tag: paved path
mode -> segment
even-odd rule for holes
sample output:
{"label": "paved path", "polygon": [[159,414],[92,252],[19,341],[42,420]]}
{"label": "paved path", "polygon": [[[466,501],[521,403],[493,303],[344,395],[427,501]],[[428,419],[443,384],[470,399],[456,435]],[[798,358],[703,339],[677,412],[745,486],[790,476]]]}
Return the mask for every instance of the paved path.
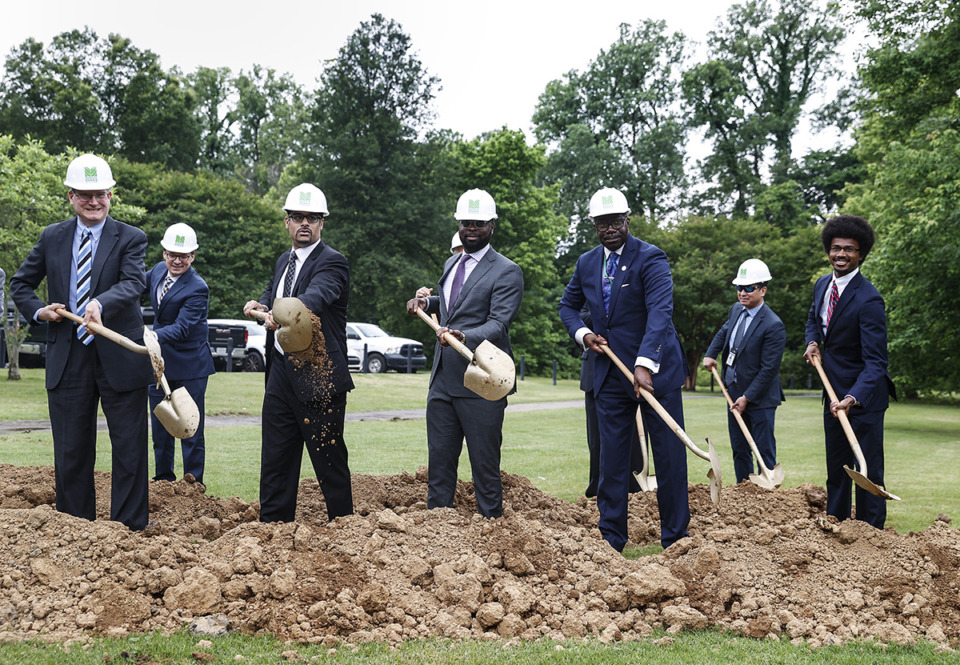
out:
{"label": "paved path", "polygon": [[[425,409],[414,409],[373,411],[346,413],[345,422],[405,420],[425,419]],[[583,400],[576,400],[509,404],[506,411],[510,413],[577,408],[583,408]],[[260,415],[220,415],[205,417],[205,427],[259,426],[261,421]],[[0,421],[0,435],[15,432],[46,431],[50,429],[49,420],[20,420],[18,421]],[[684,394],[682,399],[722,399],[722,393],[702,393]],[[108,431],[105,418],[99,418],[98,423],[98,431]],[[791,397],[819,397],[819,392],[799,395],[791,395]]]}

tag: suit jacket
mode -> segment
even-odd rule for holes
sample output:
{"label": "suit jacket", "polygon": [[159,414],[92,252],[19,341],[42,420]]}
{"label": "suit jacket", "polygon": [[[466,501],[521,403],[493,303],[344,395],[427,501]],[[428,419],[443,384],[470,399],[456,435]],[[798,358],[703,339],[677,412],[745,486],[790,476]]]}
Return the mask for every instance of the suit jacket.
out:
{"label": "suit jacket", "polygon": [[207,319],[209,298],[209,290],[207,284],[192,267],[182,274],[174,283],[158,305],[156,301],[157,289],[163,282],[167,274],[167,265],[161,260],[146,274],[146,291],[153,306],[155,317],[153,330],[157,335],[162,351],[165,367],[165,375],[168,380],[183,380],[203,378],[216,372],[210,350]]}
{"label": "suit jacket", "polygon": [[[91,276],[91,297],[101,302],[103,326],[142,344],[143,324],[140,301],[145,285],[143,258],[148,240],[143,231],[108,216],[93,260]],[[19,309],[29,321],[44,304],[34,291],[46,276],[50,302],[69,303],[70,267],[73,262],[72,247],[77,222],[75,218],[47,226],[42,232],[39,240],[11,281],[11,292]],[[149,357],[128,350],[96,335],[91,343],[95,348],[109,384],[117,391],[126,391],[145,387],[154,380]],[[72,336],[76,329],[72,322],[64,319],[59,322],[51,322],[47,332],[46,389],[53,389],[60,383],[69,354]]]}
{"label": "suit jacket", "polygon": [[[465,343],[472,351],[485,339],[513,357],[508,328],[516,316],[521,304],[523,293],[523,275],[519,266],[490,247],[463,285],[457,300],[452,307],[446,302],[442,286],[460,259],[460,254],[452,256],[446,261],[437,290],[438,295],[429,297],[427,313],[439,313],[440,325],[464,332],[466,339]],[[463,377],[469,362],[451,346],[444,346],[437,342],[434,355],[430,384],[441,374],[451,397],[480,398],[463,386]]]}
{"label": "suit jacket", "polygon": [[[654,395],[660,395],[673,391],[682,386],[688,370],[680,342],[672,321],[673,301],[672,279],[667,258],[662,250],[629,234],[620,255],[617,271],[611,287],[609,313],[605,312],[602,296],[602,275],[605,249],[601,245],[579,256],[573,275],[561,299],[559,310],[561,320],[572,337],[584,324],[579,311],[585,302],[588,306],[594,322],[591,330],[607,339],[611,349],[628,368],[632,367],[637,357],[642,356],[660,364],[659,370],[653,377]],[[591,353],[593,365],[593,391],[597,394],[609,371],[620,372],[605,354]]]}
{"label": "suit jacket", "polygon": [[[338,394],[354,389],[354,384],[347,365],[346,316],[349,294],[349,264],[344,256],[320,241],[303,265],[293,287],[292,296],[297,297],[319,319],[328,361],[328,368],[318,368],[311,363],[295,363],[289,354],[284,354],[284,361],[294,384],[294,388],[300,401],[314,401],[328,398],[332,394]],[[272,309],[277,288],[289,261],[290,250],[282,254],[276,263],[274,275],[258,302]],[[268,330],[266,343],[267,355],[266,377],[269,377],[273,356],[275,333]]]}
{"label": "suit jacket", "polygon": [[[754,317],[741,342],[741,347],[734,360],[738,386],[749,401],[748,407],[769,408],[777,406],[785,399],[778,376],[786,341],[785,325],[767,304],[763,304]],[[705,355],[718,360],[728,355],[732,341],[731,337],[744,306],[738,302],[731,307],[728,319],[715,336]]]}
{"label": "suit jacket", "polygon": [[808,344],[815,341],[822,344],[823,367],[839,399],[849,394],[859,401],[864,412],[884,410],[889,406],[889,396],[896,398],[895,388],[887,370],[887,340],[884,302],[878,291],[861,273],[857,273],[846,287],[836,305],[825,338],[822,332],[821,315],[825,293],[832,283],[832,273],[819,278],[815,285],[813,302],[808,314],[805,337]]}

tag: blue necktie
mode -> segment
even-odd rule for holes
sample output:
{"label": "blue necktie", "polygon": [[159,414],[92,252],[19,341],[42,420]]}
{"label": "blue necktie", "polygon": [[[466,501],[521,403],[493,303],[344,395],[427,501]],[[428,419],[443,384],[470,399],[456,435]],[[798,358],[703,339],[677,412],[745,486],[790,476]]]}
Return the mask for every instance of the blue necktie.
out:
{"label": "blue necktie", "polygon": [[602,295],[605,312],[609,314],[609,304],[611,293],[611,289],[612,283],[615,277],[619,255],[613,252],[611,252],[605,264],[602,285]]}
{"label": "blue necktie", "polygon": [[[77,287],[76,298],[78,315],[83,316],[90,299],[91,269],[92,265],[92,247],[91,232],[87,229],[83,229],[77,260]],[[77,330],[77,337],[84,345],[88,345],[93,339],[93,335],[87,331],[86,326],[80,325]]]}

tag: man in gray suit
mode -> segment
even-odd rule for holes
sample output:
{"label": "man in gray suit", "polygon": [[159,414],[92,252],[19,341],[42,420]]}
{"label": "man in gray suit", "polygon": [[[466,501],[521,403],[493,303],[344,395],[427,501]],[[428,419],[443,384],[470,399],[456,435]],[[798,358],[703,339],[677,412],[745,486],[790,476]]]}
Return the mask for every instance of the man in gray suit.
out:
{"label": "man in gray suit", "polygon": [[731,307],[727,322],[720,329],[706,352],[702,365],[709,370],[717,365],[717,357],[724,356],[723,380],[734,403],[728,415],[728,427],[733,453],[735,471],[738,483],[748,479],[756,467],[749,445],[731,411],[738,410],[755,441],[766,466],[772,469],[776,464],[776,445],[774,431],[776,408],[784,398],[779,378],[779,371],[786,340],[785,327],[781,320],[764,301],[771,275],[765,263],[758,259],[749,259],[741,264],[737,276],[732,282],[737,288],[739,301]]}
{"label": "man in gray suit", "polygon": [[507,398],[488,402],[463,386],[468,361],[442,339],[447,331],[473,350],[485,339],[513,357],[508,330],[520,307],[523,291],[523,276],[519,266],[495,251],[490,245],[497,216],[493,198],[484,190],[472,189],[460,196],[455,215],[464,252],[452,255],[446,262],[435,296],[413,298],[407,302],[407,311],[414,316],[419,309],[439,314],[441,326],[435,351],[426,411],[429,465],[427,507],[453,507],[456,487],[458,461],[465,437],[471,465],[479,514],[495,519],[502,515],[502,487],[500,473],[500,453],[503,417]]}

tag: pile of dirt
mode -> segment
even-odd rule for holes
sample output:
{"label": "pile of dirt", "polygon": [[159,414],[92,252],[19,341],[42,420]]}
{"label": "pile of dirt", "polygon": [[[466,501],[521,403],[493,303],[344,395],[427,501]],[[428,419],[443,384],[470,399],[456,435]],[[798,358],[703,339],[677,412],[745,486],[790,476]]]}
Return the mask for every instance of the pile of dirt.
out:
{"label": "pile of dirt", "polygon": [[[301,482],[297,523],[260,525],[257,503],[206,496],[201,485],[184,481],[151,483],[151,529],[141,534],[109,521],[88,522],[55,512],[52,468],[0,467],[0,640],[37,638],[63,641],[95,633],[114,635],[153,630],[170,631],[212,617],[244,633],[270,632],[284,639],[330,644],[379,640],[391,643],[439,635],[458,639],[574,639],[592,635],[604,641],[639,639],[661,626],[672,632],[716,626],[757,638],[783,636],[815,646],[868,638],[907,645],[920,638],[955,648],[960,637],[960,533],[941,522],[908,536],[824,516],[825,491],[812,485],[770,492],[748,484],[724,488],[720,507],[712,505],[706,485],[691,485],[691,536],[658,555],[627,561],[598,537],[596,504],[582,499],[574,505],[543,494],[522,477],[504,474],[504,518],[489,521],[476,514],[471,483],[459,485],[455,509],[426,510],[426,473],[354,477],[355,514],[327,524],[325,507],[315,479]],[[637,545],[659,541],[655,495],[640,493],[630,499],[630,536]],[[98,474],[99,515],[108,516],[109,474]]]}

